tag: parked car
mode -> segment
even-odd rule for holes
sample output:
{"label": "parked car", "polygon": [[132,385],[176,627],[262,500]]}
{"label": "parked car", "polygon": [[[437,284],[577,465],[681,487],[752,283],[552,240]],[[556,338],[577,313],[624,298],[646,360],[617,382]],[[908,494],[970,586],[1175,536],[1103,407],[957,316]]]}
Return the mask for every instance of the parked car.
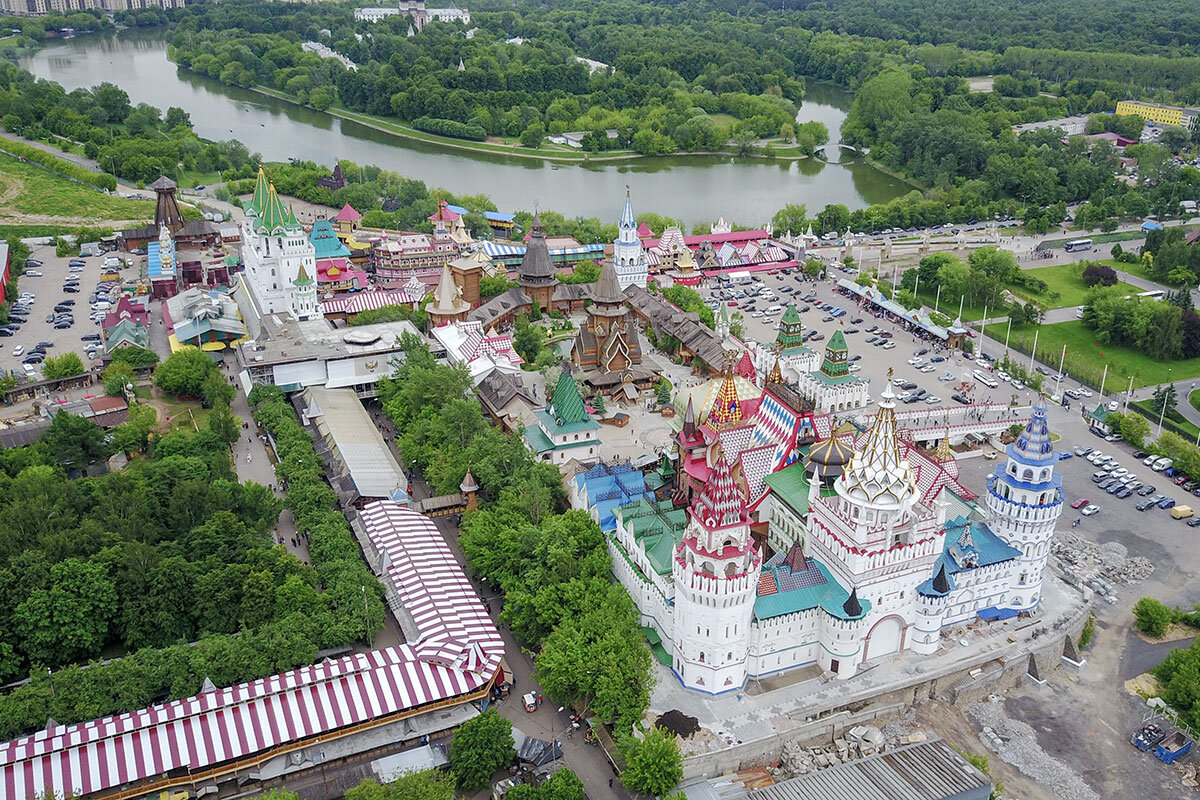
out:
{"label": "parked car", "polygon": [[1157,504],[1159,508],[1165,509],[1169,509],[1175,506],[1177,502],[1172,498],[1166,497],[1161,500]]}
{"label": "parked car", "polygon": [[1155,505],[1155,503],[1152,499],[1148,499],[1140,502],[1135,506],[1136,510],[1140,512],[1144,512]]}
{"label": "parked car", "polygon": [[1125,487],[1115,494],[1116,497],[1120,499],[1125,499],[1133,495],[1133,490],[1129,487]]}
{"label": "parked car", "polygon": [[1071,504],[1072,509],[1079,509],[1089,504],[1090,500],[1086,498],[1081,498]]}
{"label": "parked car", "polygon": [[1081,515],[1084,516],[1091,516],[1097,514],[1100,510],[1099,506],[1093,505],[1089,505],[1080,511]]}
{"label": "parked car", "polygon": [[1156,489],[1154,486],[1146,484],[1136,491],[1141,496],[1148,496],[1156,493]]}

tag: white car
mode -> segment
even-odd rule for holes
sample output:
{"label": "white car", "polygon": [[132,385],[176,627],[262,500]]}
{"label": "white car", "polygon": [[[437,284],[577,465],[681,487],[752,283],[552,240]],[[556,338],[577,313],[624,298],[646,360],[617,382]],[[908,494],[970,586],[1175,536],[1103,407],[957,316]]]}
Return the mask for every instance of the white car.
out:
{"label": "white car", "polygon": [[[1095,463],[1106,455],[1101,450],[1094,450],[1086,456],[1086,457],[1089,462]],[[1148,465],[1158,458],[1156,456],[1155,459],[1149,460]]]}
{"label": "white car", "polygon": [[24,351],[24,346],[18,345],[13,348],[12,354],[14,357],[18,357],[22,355]]}
{"label": "white car", "polygon": [[924,363],[923,359],[920,357],[913,357],[906,362],[910,365],[918,366]]}
{"label": "white car", "polygon": [[920,367],[918,371],[922,373],[929,373],[935,371],[936,367],[932,364],[928,364]]}
{"label": "white car", "polygon": [[929,395],[924,398],[924,402],[931,405],[934,405],[942,402],[940,397],[933,395]]}
{"label": "white car", "polygon": [[949,372],[947,372],[939,377],[938,380],[942,382],[949,382],[954,380],[955,376]]}
{"label": "white car", "polygon": [[905,391],[896,396],[896,400],[902,402],[907,400],[910,396],[910,392]]}
{"label": "white car", "polygon": [[1080,395],[1084,397],[1089,398],[1094,394],[1085,387],[1082,386],[1077,390]]}
{"label": "white car", "polygon": [[881,349],[889,350],[895,348],[896,344],[892,341],[888,340],[884,345],[883,344]]}
{"label": "white car", "polygon": [[1111,473],[1111,477],[1119,478],[1129,474],[1128,469],[1122,467],[1114,470]]}
{"label": "white car", "polygon": [[1094,515],[1098,513],[1100,509],[1097,505],[1090,504],[1083,508],[1080,512],[1082,516],[1090,516]]}
{"label": "white car", "polygon": [[907,379],[900,377],[895,377],[892,382],[895,386],[899,386],[908,381]]}
{"label": "white car", "polygon": [[44,274],[38,270],[26,270],[21,274],[28,277],[40,277]]}
{"label": "white car", "polygon": [[848,368],[849,372],[853,373],[861,370],[861,366],[857,364],[851,364]]}
{"label": "white car", "polygon": [[1026,388],[1024,383],[1018,380],[1014,380],[1012,383],[1014,389],[1021,390]]}
{"label": "white car", "polygon": [[764,316],[764,313],[761,311],[755,311],[750,315],[754,318],[760,318]]}

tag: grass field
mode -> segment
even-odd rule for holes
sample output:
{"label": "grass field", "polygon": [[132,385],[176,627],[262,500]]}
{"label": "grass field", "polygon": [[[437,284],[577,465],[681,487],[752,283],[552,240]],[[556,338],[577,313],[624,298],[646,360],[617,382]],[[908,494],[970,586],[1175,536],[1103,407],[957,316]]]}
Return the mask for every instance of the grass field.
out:
{"label": "grass field", "polygon": [[0,182],[3,186],[0,205],[24,214],[95,219],[151,219],[154,213],[154,203],[147,201],[137,201],[106,194],[81,185],[29,163],[22,162],[5,155],[0,155]]}
{"label": "grass field", "polygon": [[[1170,361],[1156,361],[1133,349],[1098,342],[1094,333],[1083,325],[1080,320],[1041,326],[1037,338],[1038,359],[1051,368],[1057,368],[1064,344],[1067,348],[1066,371],[1097,388],[1106,365],[1108,369],[1105,391],[1118,391],[1127,388],[1132,376],[1134,388],[1159,385],[1167,382],[1200,377],[1200,357]],[[1028,353],[1033,341],[1035,325],[1013,326],[1009,348]],[[988,325],[986,332],[988,337],[1003,344],[1007,326],[999,324]]]}
{"label": "grass field", "polygon": [[1111,259],[1103,259],[1095,262],[1109,266],[1117,270],[1133,275],[1169,288],[1168,284],[1150,271],[1144,268],[1140,262],[1131,263],[1124,263]]}
{"label": "grass field", "polygon": [[[1082,278],[1076,275],[1072,265],[1060,265],[1049,267],[1027,270],[1028,275],[1045,281],[1048,286],[1047,293],[1035,293],[1025,289],[1020,290],[1050,308],[1070,307],[1082,305],[1086,302],[1090,289],[1083,283]],[[1142,291],[1124,282],[1118,282],[1118,286],[1132,294]],[[1061,297],[1056,301],[1051,301],[1048,292],[1058,292]]]}

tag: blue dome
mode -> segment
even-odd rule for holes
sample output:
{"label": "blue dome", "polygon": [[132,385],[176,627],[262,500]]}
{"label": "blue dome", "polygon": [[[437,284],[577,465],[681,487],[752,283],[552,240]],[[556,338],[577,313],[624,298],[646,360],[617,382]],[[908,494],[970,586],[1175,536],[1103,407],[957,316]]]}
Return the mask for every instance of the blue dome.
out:
{"label": "blue dome", "polygon": [[1034,403],[1030,421],[1015,441],[1007,447],[1007,452],[1010,457],[1024,464],[1040,465],[1057,461],[1046,419],[1046,406],[1043,398],[1039,397]]}

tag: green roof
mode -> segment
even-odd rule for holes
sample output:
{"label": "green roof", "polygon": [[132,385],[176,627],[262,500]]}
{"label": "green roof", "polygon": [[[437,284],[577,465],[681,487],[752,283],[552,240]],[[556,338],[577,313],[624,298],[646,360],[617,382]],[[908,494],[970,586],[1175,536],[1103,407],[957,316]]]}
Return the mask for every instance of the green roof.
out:
{"label": "green roof", "polygon": [[676,508],[670,500],[654,501],[640,498],[635,502],[622,506],[618,510],[623,524],[632,532],[644,551],[651,566],[658,575],[670,576],[675,551],[687,526],[687,514],[684,509]]}
{"label": "green roof", "polygon": [[838,328],[830,338],[826,350],[833,350],[848,351],[848,347],[842,331]]}
{"label": "green roof", "polygon": [[780,320],[781,324],[798,323],[802,321],[799,313],[794,304],[789,304],[783,314]]}
{"label": "green roof", "polygon": [[262,210],[266,202],[270,184],[261,165],[260,164],[254,191],[252,197],[245,207],[246,211],[253,211],[256,216],[261,216]]}
{"label": "green roof", "polygon": [[592,420],[585,407],[576,382],[569,371],[564,370],[555,387],[546,410],[538,414],[539,418],[551,422],[546,430],[563,433],[594,429],[599,424]]}
{"label": "green roof", "polygon": [[[803,462],[798,460],[785,468],[769,474],[764,477],[764,481],[773,493],[802,515],[807,513],[810,484],[804,469]],[[822,488],[819,493],[823,497],[834,495],[836,491],[831,488]]]}
{"label": "green roof", "polygon": [[554,449],[554,445],[540,427],[531,426],[524,428],[523,437],[531,449],[536,453],[540,454]]}
{"label": "green roof", "polygon": [[332,258],[347,258],[351,255],[349,251],[337,236],[329,220],[317,220],[313,224],[308,240],[314,245],[315,259]]}
{"label": "green roof", "polygon": [[1101,423],[1106,423],[1109,413],[1101,402],[1089,415],[1091,418]]}
{"label": "green roof", "polygon": [[[858,598],[863,611],[859,615],[852,617],[845,613],[844,605],[850,594],[836,581],[824,564],[814,559],[811,562],[824,578],[826,582],[765,595],[759,595],[754,604],[754,614],[757,619],[766,619],[820,607],[829,614],[841,619],[861,619],[870,610],[871,604],[864,598]],[[770,574],[765,569],[763,575]]]}
{"label": "green roof", "polygon": [[822,370],[809,373],[810,377],[827,385],[841,385],[861,380],[852,374],[838,375],[831,375],[824,371],[824,364]]}
{"label": "green roof", "polygon": [[313,283],[313,279],[309,277],[302,264],[301,263],[296,279],[294,279],[293,284],[299,286],[309,285]]}
{"label": "green roof", "polygon": [[298,229],[300,225],[292,209],[284,204],[278,195],[273,184],[270,184],[266,194],[266,198],[257,214],[255,229],[260,232],[273,233],[290,229]]}

